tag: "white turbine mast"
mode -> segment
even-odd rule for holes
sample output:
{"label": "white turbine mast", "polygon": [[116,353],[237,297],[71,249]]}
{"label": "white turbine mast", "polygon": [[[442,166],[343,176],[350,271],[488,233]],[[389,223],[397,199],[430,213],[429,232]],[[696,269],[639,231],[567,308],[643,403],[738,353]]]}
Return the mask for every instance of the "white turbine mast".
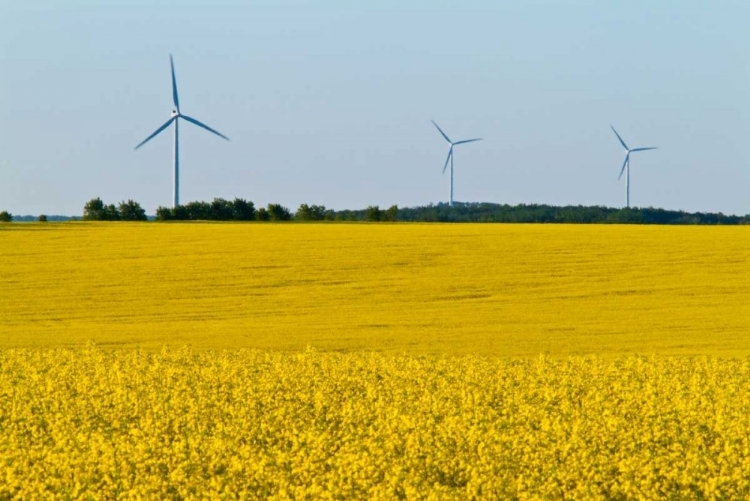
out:
{"label": "white turbine mast", "polygon": [[657,147],[646,147],[630,149],[623,140],[612,125],[611,127],[621,144],[626,151],[627,152],[625,158],[622,168],[618,177],[618,181],[621,179],[623,172],[627,170],[626,177],[626,208],[630,207],[630,153],[657,149]]}
{"label": "white turbine mast", "polygon": [[229,138],[208,126],[195,119],[181,113],[179,103],[175,73],[172,55],[170,53],[170,59],[172,83],[173,99],[174,108],[170,119],[144,140],[135,147],[135,151],[167,128],[174,122],[174,140],[173,163],[174,180],[173,195],[173,207],[179,206],[179,140],[178,131],[179,119],[183,119],[208,131],[228,141]]}
{"label": "white turbine mast", "polygon": [[454,193],[453,185],[454,175],[453,152],[455,146],[463,144],[482,140],[482,138],[478,138],[453,142],[448,137],[436,123],[433,119],[432,122],[440,133],[450,145],[447,159],[442,172],[444,174],[449,162],[451,167],[450,172],[450,183],[449,206],[453,207],[453,191]]}

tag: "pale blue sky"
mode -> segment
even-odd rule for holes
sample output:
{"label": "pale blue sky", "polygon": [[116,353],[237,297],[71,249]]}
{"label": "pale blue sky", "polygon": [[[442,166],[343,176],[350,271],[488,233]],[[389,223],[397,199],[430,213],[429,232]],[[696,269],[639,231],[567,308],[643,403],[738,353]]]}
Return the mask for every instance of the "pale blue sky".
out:
{"label": "pale blue sky", "polygon": [[750,2],[607,1],[328,1],[183,2],[169,1],[0,1],[0,209],[17,214],[80,214],[86,200],[100,195],[107,203],[133,198],[153,214],[157,206],[172,203],[171,134],[165,133],[134,153],[132,148],[170,117],[169,52],[174,54],[182,110],[232,138],[229,143],[188,124],[181,125],[181,201],[242,197],[262,205],[276,201],[294,209],[302,202],[337,208],[361,208],[371,204],[411,206],[447,200],[449,176],[440,174],[448,147],[429,121],[434,119],[454,139],[482,137],[486,140],[456,149],[455,200],[524,203],[625,205],[625,183],[616,179],[625,154],[608,126],[614,125],[629,145],[661,147],[632,157],[632,205],[750,214],[750,118]]}

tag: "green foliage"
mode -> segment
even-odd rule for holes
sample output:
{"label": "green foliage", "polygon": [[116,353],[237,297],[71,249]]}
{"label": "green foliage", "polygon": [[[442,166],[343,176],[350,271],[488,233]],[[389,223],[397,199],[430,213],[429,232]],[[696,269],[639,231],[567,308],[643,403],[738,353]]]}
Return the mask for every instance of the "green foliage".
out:
{"label": "green foliage", "polygon": [[105,205],[101,199],[98,197],[89,201],[84,205],[83,218],[84,221],[99,221],[104,220],[103,218],[105,209]]}
{"label": "green foliage", "polygon": [[270,216],[266,208],[260,207],[256,212],[256,219],[259,221],[268,221],[270,220]]}
{"label": "green foliage", "polygon": [[381,220],[383,221],[396,222],[399,210],[397,205],[393,205],[381,214]]}
{"label": "green foliage", "polygon": [[[83,216],[83,221],[118,221],[122,220],[129,221],[146,221],[147,219],[144,209],[136,202],[132,200],[124,201],[120,202],[116,207],[114,204],[106,204],[98,197],[87,202],[84,207]],[[46,222],[47,217],[43,216]]]}
{"label": "green foliage", "polygon": [[47,216],[43,214],[41,215],[39,215],[37,221],[40,222],[47,222],[48,220]]}
{"label": "green foliage", "polygon": [[255,209],[254,205],[252,201],[247,201],[243,199],[239,198],[235,198],[232,204],[232,216],[234,220],[239,221],[249,221],[255,219]]}
{"label": "green foliage", "polygon": [[286,221],[291,220],[292,217],[290,211],[285,207],[279,204],[275,204],[269,203],[267,207],[267,211],[269,215],[271,221]]}
{"label": "green foliage", "polygon": [[234,217],[233,203],[221,198],[215,198],[210,205],[207,219],[223,221],[232,220]]}
{"label": "green foliage", "polygon": [[104,207],[103,220],[108,221],[119,221],[121,218],[117,207],[113,204],[109,204]]}
{"label": "green foliage", "polygon": [[691,213],[654,208],[626,208],[622,209],[599,206],[554,206],[539,204],[526,205],[522,204],[513,206],[489,203],[465,203],[455,202],[453,208],[444,203],[420,207],[398,209],[398,217],[400,221],[437,222],[492,222],[515,223],[569,223],[604,224],[608,223],[633,224],[692,225],[750,224],[750,216],[737,216],[712,213]]}
{"label": "green foliage", "polygon": [[117,221],[121,220],[121,215],[118,207],[113,204],[105,205],[101,199],[97,197],[98,198],[93,199],[86,203],[84,207],[83,220],[88,221]]}
{"label": "green foliage", "polygon": [[124,221],[146,221],[147,217],[144,209],[140,205],[140,204],[130,199],[119,203],[118,210],[120,219]]}
{"label": "green foliage", "polygon": [[0,222],[12,222],[13,218],[12,214],[6,211],[1,211],[0,214]]}
{"label": "green foliage", "polygon": [[332,217],[332,211],[326,211],[325,206],[317,205],[308,206],[307,204],[301,204],[294,216],[295,220],[308,221],[318,221],[326,219],[326,217]]}
{"label": "green foliage", "polygon": [[156,211],[156,221],[167,221],[175,219],[174,214],[172,208],[159,206]]}
{"label": "green foliage", "polygon": [[163,207],[158,207],[156,211],[156,221],[183,220],[246,221],[254,220],[256,213],[254,203],[240,198],[235,198],[232,202],[222,198],[215,198],[211,203],[198,201],[194,201],[184,205],[179,205],[173,208]]}
{"label": "green foliage", "polygon": [[382,213],[378,205],[374,206],[368,206],[365,210],[365,221],[375,222],[380,221]]}
{"label": "green foliage", "polygon": [[[185,207],[185,211],[186,219],[191,220],[212,220],[212,204],[205,202],[193,201],[195,202],[189,202]],[[183,212],[177,207],[175,211],[178,218],[183,215]]]}
{"label": "green foliage", "polygon": [[[513,206],[489,203],[466,203],[456,202],[452,207],[445,203],[418,207],[403,208],[393,205],[384,211],[377,205],[358,210],[346,210],[334,211],[324,206],[301,204],[293,216],[298,221],[360,221],[377,222],[381,221],[446,222],[554,223],[600,224],[615,223],[619,224],[710,225],[721,225],[750,224],[750,215],[740,216],[706,213],[690,213],[653,208],[633,208],[621,209],[598,206],[583,206],[517,205]],[[211,204],[204,202],[194,202],[173,209],[157,208],[157,220],[228,220],[289,221],[292,216],[288,209],[279,204],[270,204],[266,207],[255,210],[253,202],[237,199],[232,202],[216,198]]]}

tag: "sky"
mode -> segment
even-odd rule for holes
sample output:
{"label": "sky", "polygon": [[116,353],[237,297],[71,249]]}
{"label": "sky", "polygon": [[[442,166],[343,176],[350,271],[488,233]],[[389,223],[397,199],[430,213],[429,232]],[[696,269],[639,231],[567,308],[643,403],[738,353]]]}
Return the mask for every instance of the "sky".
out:
{"label": "sky", "polygon": [[374,205],[407,207],[448,201],[449,175],[441,173],[449,147],[429,120],[435,120],[453,141],[481,136],[483,141],[457,147],[455,154],[455,200],[469,202],[574,204],[620,207],[625,205],[625,181],[617,179],[625,154],[609,125],[613,125],[630,147],[657,146],[657,150],[634,154],[631,163],[631,205],[738,214],[750,214],[750,29],[750,1],[627,1],[367,0],[145,1],[21,1],[0,0],[0,209],[19,215],[80,215],[86,201],[99,196],[107,203],[135,199],[151,214],[172,202],[172,133],[166,131],[135,152],[133,148],[169,118],[172,108],[169,53],[174,55],[181,110],[232,138],[230,143],[185,122],[180,127],[181,201],[244,198],[260,206],[278,202],[294,210],[303,202],[342,210]]}

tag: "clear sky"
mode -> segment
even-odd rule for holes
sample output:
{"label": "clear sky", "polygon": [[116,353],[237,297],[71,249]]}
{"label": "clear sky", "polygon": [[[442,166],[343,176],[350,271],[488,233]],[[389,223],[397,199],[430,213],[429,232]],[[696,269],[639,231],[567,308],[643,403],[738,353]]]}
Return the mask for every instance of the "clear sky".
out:
{"label": "clear sky", "polygon": [[172,110],[168,54],[174,54],[182,110],[232,138],[230,143],[183,122],[181,126],[181,201],[242,197],[261,205],[276,201],[294,210],[301,202],[339,209],[381,205],[415,206],[447,200],[449,178],[440,174],[449,147],[429,121],[433,118],[453,140],[483,136],[484,141],[456,148],[455,200],[620,206],[625,204],[625,182],[616,180],[625,154],[609,127],[613,124],[631,147],[656,146],[660,149],[632,156],[631,199],[633,205],[750,214],[750,28],[750,1],[619,1],[378,0],[144,1],[4,1],[0,1],[0,209],[16,214],[81,214],[84,202],[99,195],[107,204],[134,198],[152,215],[158,206],[172,204],[172,134],[165,133],[135,152],[132,148],[168,119]]}

